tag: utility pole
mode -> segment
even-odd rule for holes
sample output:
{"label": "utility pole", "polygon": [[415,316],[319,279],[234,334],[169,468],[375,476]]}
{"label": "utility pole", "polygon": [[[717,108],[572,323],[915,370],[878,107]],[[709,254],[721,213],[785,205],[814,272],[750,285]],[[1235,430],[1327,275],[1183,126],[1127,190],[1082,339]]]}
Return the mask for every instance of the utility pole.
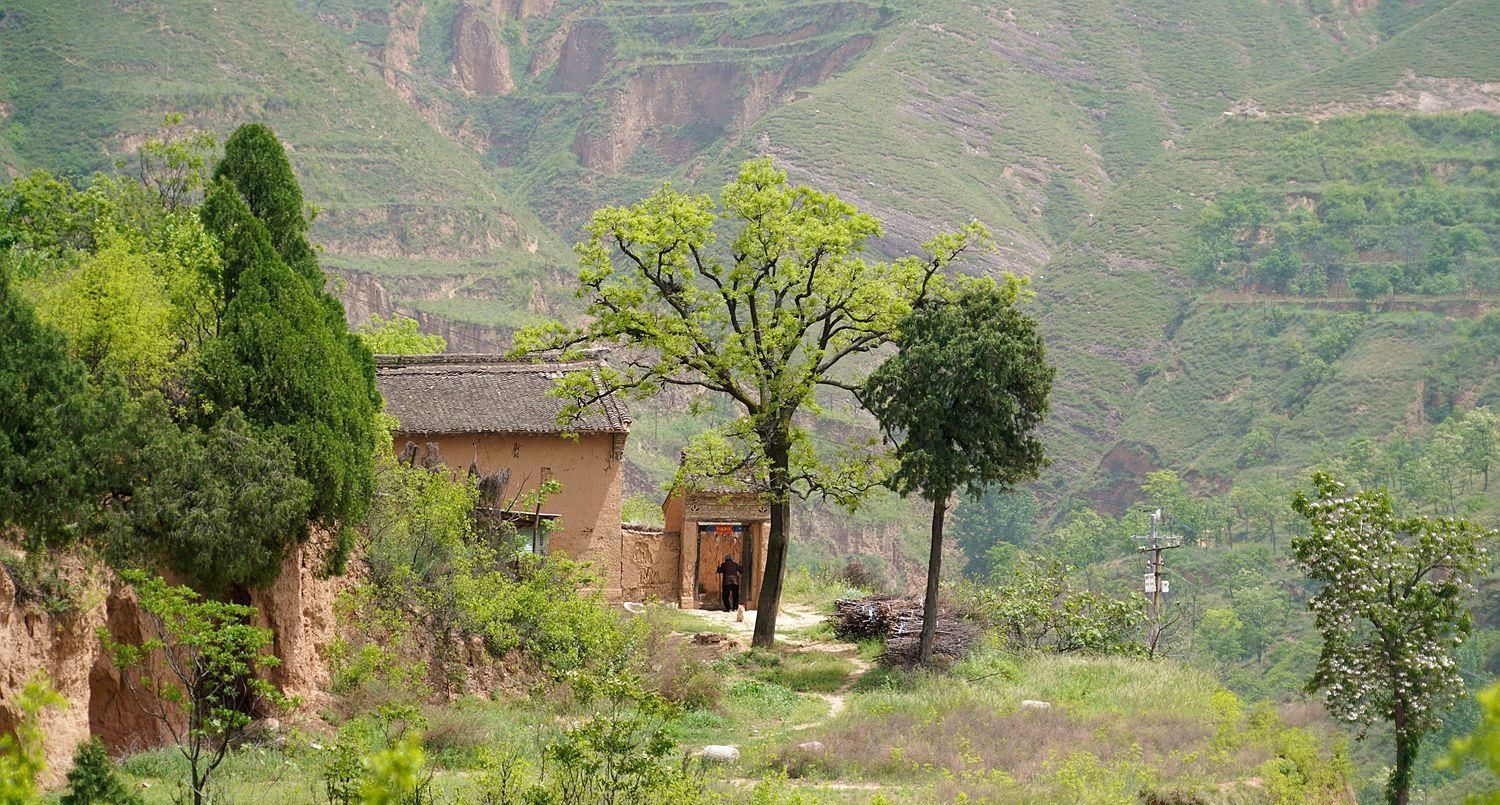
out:
{"label": "utility pole", "polygon": [[1148,637],[1148,655],[1154,657],[1158,648],[1163,628],[1161,617],[1162,596],[1170,591],[1170,582],[1162,578],[1163,564],[1162,551],[1181,546],[1181,537],[1159,534],[1159,527],[1162,513],[1159,508],[1152,513],[1150,534],[1134,537],[1143,544],[1136,550],[1146,555],[1146,570],[1143,582],[1143,590],[1149,598],[1148,611],[1149,628]]}

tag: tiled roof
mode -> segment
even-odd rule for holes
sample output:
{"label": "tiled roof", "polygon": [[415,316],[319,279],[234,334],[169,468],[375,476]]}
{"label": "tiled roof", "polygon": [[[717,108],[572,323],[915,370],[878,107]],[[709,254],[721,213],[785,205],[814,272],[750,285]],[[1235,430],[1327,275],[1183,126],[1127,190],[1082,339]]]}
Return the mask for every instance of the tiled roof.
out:
{"label": "tiled roof", "polygon": [[565,402],[549,393],[558,377],[580,370],[597,371],[598,361],[588,360],[572,362],[509,362],[492,355],[377,356],[377,386],[386,403],[386,411],[397,418],[400,432],[415,434],[487,433],[626,433],[631,422],[625,407],[612,397],[593,407],[580,419],[563,424],[557,420]]}

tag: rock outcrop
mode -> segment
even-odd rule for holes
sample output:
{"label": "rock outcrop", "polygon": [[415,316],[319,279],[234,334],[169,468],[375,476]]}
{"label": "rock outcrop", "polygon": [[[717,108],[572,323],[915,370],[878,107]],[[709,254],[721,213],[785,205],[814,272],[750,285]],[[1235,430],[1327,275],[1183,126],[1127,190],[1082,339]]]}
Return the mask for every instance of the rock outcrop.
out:
{"label": "rock outcrop", "polygon": [[44,711],[40,716],[47,765],[41,781],[48,786],[62,781],[77,745],[96,734],[113,750],[120,751],[158,745],[170,736],[164,724],[146,717],[120,679],[97,634],[100,627],[108,627],[111,634],[126,642],[138,639],[144,630],[143,618],[132,592],[74,557],[64,557],[59,570],[78,605],[63,611],[49,611],[17,585],[9,572],[0,568],[0,733],[11,732],[21,718],[16,695],[36,674],[45,673],[54,689],[68,701],[64,707]]}
{"label": "rock outcrop", "polygon": [[510,93],[515,87],[510,70],[509,51],[499,39],[488,16],[471,7],[465,6],[454,17],[452,29],[453,70],[459,86],[466,91],[479,95],[490,96]]}
{"label": "rock outcrop", "polygon": [[324,559],[336,536],[323,529],[314,528],[311,538],[295,547],[287,557],[277,580],[267,588],[250,592],[251,604],[257,608],[257,625],[270,629],[273,636],[272,652],[280,659],[280,664],[268,671],[269,680],[285,694],[300,700],[300,710],[316,710],[325,703],[330,680],[329,651],[337,635],[334,603],[339,593],[353,586],[357,580],[349,575],[328,577],[324,572]]}
{"label": "rock outcrop", "polygon": [[[709,142],[716,141],[727,132],[742,132],[798,88],[823,82],[869,47],[874,37],[863,34],[813,54],[786,62],[774,69],[753,69],[741,62],[712,62],[688,64],[660,64],[643,66],[619,88],[604,90],[609,113],[603,122],[586,123],[575,138],[574,152],[587,168],[607,172],[619,172],[631,154],[643,145],[651,145],[668,160],[683,162]],[[574,81],[587,76],[593,61],[576,69],[568,64],[566,44],[557,75],[572,74]],[[585,28],[580,24],[573,35]]]}

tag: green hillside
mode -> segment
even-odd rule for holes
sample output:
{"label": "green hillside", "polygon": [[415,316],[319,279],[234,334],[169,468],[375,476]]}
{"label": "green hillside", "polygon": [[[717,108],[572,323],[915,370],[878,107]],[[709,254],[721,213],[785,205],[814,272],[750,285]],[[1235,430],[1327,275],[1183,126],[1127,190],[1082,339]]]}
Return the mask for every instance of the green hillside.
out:
{"label": "green hillside", "polygon": [[[0,7],[0,161],[12,172],[41,167],[74,175],[109,166],[173,111],[215,132],[245,119],[265,119],[287,142],[312,202],[326,266],[343,272],[352,315],[387,307],[499,330],[458,344],[499,343],[517,323],[569,309],[567,247],[591,208],[636,197],[662,180],[709,189],[747,155],[769,151],[798,178],[827,186],[883,217],[892,252],[975,216],[996,230],[1000,248],[987,265],[1032,274],[1059,371],[1048,502],[1079,492],[1111,509],[1126,505],[1145,470],[1173,466],[1212,487],[1245,473],[1298,470],[1353,436],[1419,426],[1494,397],[1486,355],[1468,349],[1467,323],[1489,310],[1495,267],[1495,144],[1491,117],[1415,118],[1411,112],[1494,108],[1500,0],[1339,2],[1022,1],[1000,7],[941,0],[897,4],[870,0],[606,0],[424,0],[293,0],[208,7],[156,0],[99,9],[87,3],[14,0]],[[642,411],[631,486],[648,495],[668,475],[687,425]],[[1204,228],[1204,209],[1249,201],[1279,238],[1246,229],[1221,213],[1219,232]],[[1245,463],[1242,440],[1264,430],[1285,447],[1258,465]],[[1352,223],[1321,207],[1327,195],[1389,210]],[[1469,230],[1414,197],[1419,191],[1455,208]]]}

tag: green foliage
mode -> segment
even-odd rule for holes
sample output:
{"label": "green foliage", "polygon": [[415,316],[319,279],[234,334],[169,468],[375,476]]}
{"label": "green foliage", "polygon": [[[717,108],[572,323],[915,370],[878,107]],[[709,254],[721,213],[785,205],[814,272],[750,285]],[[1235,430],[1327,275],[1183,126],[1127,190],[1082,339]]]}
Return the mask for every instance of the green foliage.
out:
{"label": "green foliage", "polygon": [[919,649],[920,663],[930,664],[937,618],[943,523],[950,496],[961,489],[977,498],[988,485],[1006,488],[1036,478],[1045,462],[1039,428],[1047,411],[1054,370],[1046,361],[1045,348],[1035,321],[1016,307],[1024,282],[1008,275],[1002,285],[982,279],[968,283],[952,303],[920,305],[901,323],[896,352],[871,374],[858,396],[896,443],[896,465],[887,483],[900,494],[918,492],[934,505],[922,632]]}
{"label": "green foliage", "polygon": [[482,635],[488,650],[498,656],[515,649],[523,649],[542,669],[555,674],[620,663],[626,654],[627,636],[620,631],[618,623],[603,607],[597,593],[585,592],[596,585],[596,578],[586,569],[561,557],[539,556],[530,553],[518,555],[516,571],[460,559],[450,582],[459,624],[469,632]]}
{"label": "green foliage", "polygon": [[1142,650],[1138,641],[1141,615],[1138,603],[1074,587],[1068,580],[1069,567],[1059,562],[1031,560],[1016,568],[1009,583],[971,587],[968,592],[969,603],[978,618],[996,633],[1006,646],[1017,651],[1048,651],[1060,653],[1137,654]]}
{"label": "green foliage", "polygon": [[[1274,183],[1223,193],[1203,211],[1195,231],[1195,257],[1200,278],[1266,291],[1316,296],[1348,286],[1365,302],[1393,293],[1445,295],[1500,287],[1500,260],[1496,251],[1500,228],[1493,183],[1485,164],[1493,158],[1497,117],[1477,111],[1466,115],[1404,120],[1393,117],[1338,119],[1290,138],[1291,146],[1305,163],[1319,168],[1307,171],[1314,184],[1299,183],[1282,194]],[[1370,137],[1367,149],[1350,149],[1349,138]]]}
{"label": "green foliage", "polygon": [[434,334],[429,335],[419,332],[417,320],[394,313],[388,320],[372,312],[370,322],[359,329],[357,336],[373,354],[401,355],[441,354],[446,348],[446,341],[442,336]]}
{"label": "green foliage", "polygon": [[141,805],[142,799],[127,787],[119,777],[101,742],[95,737],[79,745],[74,755],[72,768],[67,775],[67,790],[60,799],[61,805]]}
{"label": "green foliage", "polygon": [[1482,720],[1473,733],[1453,740],[1448,756],[1442,762],[1446,767],[1459,768],[1468,763],[1483,766],[1489,773],[1487,792],[1470,798],[1477,805],[1493,805],[1500,800],[1500,683],[1492,683],[1476,695],[1482,710]]}
{"label": "green foliage", "polygon": [[89,393],[85,368],[67,353],[63,335],[39,322],[28,304],[17,297],[7,267],[0,263],[0,343],[7,345],[0,353],[0,524],[20,526],[32,548],[74,540],[91,511],[91,497],[99,482],[87,444],[100,412]]}
{"label": "green foliage", "polygon": [[[215,771],[252,721],[251,713],[263,706],[278,707],[287,703],[278,690],[256,674],[258,670],[278,664],[278,658],[263,652],[272,642],[271,630],[250,625],[255,608],[205,599],[187,587],[169,585],[160,578],[129,570],[121,575],[134,586],[147,625],[139,643],[118,643],[104,626],[98,633],[135,702],[145,715],[161,723],[177,742],[177,748],[188,767],[188,787],[193,805],[203,805]],[[165,668],[167,672],[160,678],[147,675],[147,668]],[[180,728],[179,712],[186,716],[186,728]]]}
{"label": "green foliage", "polygon": [[[985,580],[1008,571],[1015,560],[1019,549],[1030,544],[1036,535],[1041,513],[1035,494],[1029,489],[1003,491],[990,486],[977,497],[957,504],[952,515],[951,531],[955,542],[965,558],[964,575],[973,580]],[[1069,564],[1080,564],[1076,559],[1059,557]]]}
{"label": "green foliage", "polygon": [[664,526],[664,516],[661,502],[648,495],[632,495],[625,498],[622,502],[621,518],[623,523],[659,527]]}
{"label": "green foliage", "polygon": [[676,747],[665,727],[677,710],[657,693],[646,690],[630,675],[606,674],[573,676],[573,688],[590,709],[586,719],[565,728],[543,748],[539,783],[530,795],[531,800],[566,805],[590,803],[638,803],[648,805],[697,801],[703,793],[702,783],[687,772],[686,764],[674,763],[671,755]]}
{"label": "green foliage", "polygon": [[1067,566],[1085,568],[1119,555],[1123,546],[1127,544],[1120,536],[1118,523],[1108,516],[1087,508],[1080,508],[1071,513],[1062,525],[1051,530],[1037,542],[1042,552]]}
{"label": "green foliage", "polygon": [[273,436],[257,436],[237,410],[232,410],[204,431],[195,428],[179,429],[167,421],[156,425],[159,434],[142,445],[137,459],[151,469],[148,476],[138,481],[118,527],[126,532],[115,540],[114,561],[142,560],[164,564],[190,582],[195,589],[218,595],[233,586],[262,587],[277,579],[288,549],[305,533],[311,489],[297,474],[291,451]]}
{"label": "green foliage", "polygon": [[308,239],[308,225],[300,186],[280,141],[267,125],[245,124],[238,127],[224,143],[223,156],[215,166],[212,177],[214,186],[227,181],[244,201],[255,218],[263,224],[271,244],[284,263],[304,279],[315,290],[321,292],[326,279],[318,265],[316,255]]}
{"label": "green foliage", "polygon": [[154,388],[165,379],[176,344],[171,327],[172,309],[168,290],[151,265],[151,255],[135,250],[125,238],[106,235],[95,253],[83,258],[78,268],[59,278],[47,277],[48,289],[39,295],[38,315],[59,327],[67,336],[72,349],[96,376],[117,371],[133,388]]}
{"label": "green foliage", "polygon": [[43,710],[67,706],[67,701],[52,688],[50,681],[43,671],[26,682],[15,702],[21,716],[14,735],[0,733],[0,805],[30,805],[37,797],[36,777],[45,769],[44,733],[38,719]]}
{"label": "green foliage", "polygon": [[1310,689],[1324,691],[1324,699],[1333,716],[1364,727],[1381,720],[1391,722],[1396,738],[1395,765],[1386,788],[1388,801],[1405,802],[1421,737],[1441,725],[1442,712],[1452,706],[1464,688],[1452,651],[1470,634],[1472,619],[1463,599],[1486,562],[1483,542],[1494,534],[1461,519],[1397,518],[1384,490],[1353,493],[1325,473],[1314,474],[1315,498],[1299,494],[1294,507],[1310,523],[1311,533],[1292,542],[1293,551],[1306,574],[1324,585],[1310,603],[1324,642]]}
{"label": "green foliage", "polygon": [[419,741],[414,737],[408,737],[389,748],[376,753],[364,760],[365,773],[360,788],[360,801],[367,805],[419,805],[432,802],[429,790],[431,774],[423,775],[425,756]]}
{"label": "green foliage", "polygon": [[[205,400],[218,412],[238,407],[252,424],[286,443],[295,455],[298,474],[312,486],[311,517],[331,525],[352,525],[364,518],[373,489],[373,464],[377,438],[375,418],[378,403],[371,354],[346,328],[333,300],[293,269],[274,250],[270,227],[256,218],[233,184],[223,177],[212,188],[203,206],[204,224],[222,241],[226,311],[219,335],[203,346],[195,384]],[[302,231],[278,217],[276,222],[284,241],[275,246],[294,253]],[[254,168],[269,160],[274,168],[280,163],[263,155],[235,168],[240,181],[249,182]],[[286,212],[270,197],[259,199],[276,217]],[[258,177],[251,189],[269,193],[269,178]],[[345,540],[332,564],[338,567],[348,546]]]}
{"label": "green foliage", "polygon": [[596,577],[588,567],[561,557],[522,552],[515,527],[502,523],[498,527],[475,514],[479,497],[474,478],[450,479],[445,469],[429,470],[387,461],[380,472],[381,504],[371,518],[368,556],[377,599],[398,611],[419,610],[440,623],[483,638],[486,648],[497,657],[518,648],[545,673],[556,677],[587,667],[620,667],[630,638],[620,628],[617,619],[600,604]]}
{"label": "green foliage", "polygon": [[897,442],[897,465],[889,482],[901,493],[919,492],[930,501],[944,503],[951,494],[962,489],[977,497],[987,485],[1007,487],[1035,478],[1045,462],[1038,427],[1047,412],[1054,369],[1046,363],[1045,350],[1036,322],[1017,306],[1024,282],[1009,276],[1002,285],[982,280],[969,284],[951,304],[919,306],[900,326],[897,352],[868,377],[860,398]]}

